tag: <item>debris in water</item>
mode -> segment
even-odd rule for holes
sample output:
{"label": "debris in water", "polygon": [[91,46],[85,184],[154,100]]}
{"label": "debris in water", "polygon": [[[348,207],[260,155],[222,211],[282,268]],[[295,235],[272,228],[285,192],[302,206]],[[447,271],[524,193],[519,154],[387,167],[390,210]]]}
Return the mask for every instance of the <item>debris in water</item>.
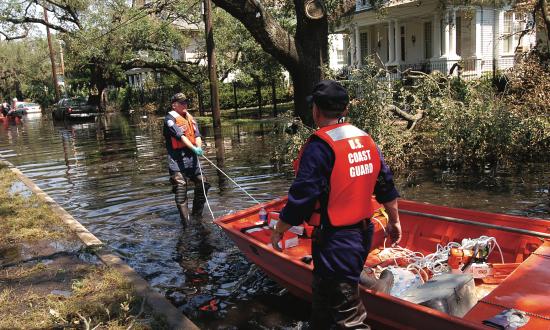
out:
{"label": "debris in water", "polygon": [[202,311],[218,311],[218,306],[219,300],[217,299],[212,299],[206,304],[198,308]]}

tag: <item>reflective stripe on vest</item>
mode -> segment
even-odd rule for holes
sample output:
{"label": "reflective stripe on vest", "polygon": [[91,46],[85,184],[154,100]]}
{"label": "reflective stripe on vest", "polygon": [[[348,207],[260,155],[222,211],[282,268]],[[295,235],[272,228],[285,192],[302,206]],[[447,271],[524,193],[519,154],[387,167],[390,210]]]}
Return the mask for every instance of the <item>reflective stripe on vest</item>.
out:
{"label": "reflective stripe on vest", "polygon": [[[380,168],[380,157],[375,143],[367,133],[350,124],[345,123],[328,126],[320,129],[314,134],[326,142],[331,148],[335,155],[335,161],[330,180],[330,189],[327,208],[328,217],[331,225],[336,227],[353,225],[371,217],[373,213],[372,196]],[[319,212],[314,212],[308,223],[315,225],[320,225],[320,216]],[[299,158],[295,164],[297,171],[299,164]],[[300,159],[303,151],[303,147],[299,155]],[[318,204],[315,209],[319,209]]]}
{"label": "reflective stripe on vest", "polygon": [[[179,114],[175,111],[170,111],[169,114],[176,120],[176,125],[180,127],[185,135],[194,146],[195,144],[194,120],[188,112],[186,118],[185,118]],[[187,147],[182,140],[174,137],[171,137],[172,149],[181,149]]]}

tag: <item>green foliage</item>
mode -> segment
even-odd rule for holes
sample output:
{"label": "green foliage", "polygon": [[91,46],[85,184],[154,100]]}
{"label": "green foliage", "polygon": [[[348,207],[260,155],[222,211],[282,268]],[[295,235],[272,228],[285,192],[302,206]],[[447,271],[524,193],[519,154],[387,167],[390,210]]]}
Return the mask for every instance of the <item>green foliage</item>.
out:
{"label": "green foliage", "polygon": [[271,156],[273,162],[277,164],[290,163],[297,158],[302,145],[304,144],[309,137],[314,131],[313,129],[303,125],[300,119],[293,116],[291,111],[288,111],[279,117],[279,123],[275,125],[271,135],[278,140],[281,135],[285,137],[280,143],[275,144],[274,150]]}
{"label": "green foliage", "polygon": [[14,97],[21,99],[27,99],[39,103],[44,107],[48,106],[53,102],[54,96],[54,91],[51,76],[51,67],[48,55],[47,43],[41,39],[25,39],[11,42],[0,41],[0,61],[2,64],[0,67],[0,100],[10,99]]}
{"label": "green foliage", "polygon": [[[237,100],[239,108],[252,107],[258,106],[258,99],[255,86],[251,85],[238,85],[237,90]],[[221,109],[229,109],[234,108],[234,99],[233,84],[219,84],[219,100]],[[278,85],[276,89],[277,102],[287,102],[291,100],[292,96],[287,89],[282,86]],[[268,105],[272,104],[272,90],[270,85],[262,85],[262,105]],[[205,103],[205,108],[210,108],[210,101],[209,94],[206,92]]]}
{"label": "green foliage", "polygon": [[540,69],[536,73],[526,76],[525,67],[517,66],[512,73],[511,77],[523,76],[521,86],[509,84],[501,94],[493,86],[490,80],[484,78],[470,82],[451,82],[448,88],[449,92],[431,99],[431,107],[437,111],[430,111],[421,126],[422,145],[429,146],[425,151],[430,154],[430,161],[440,166],[467,169],[479,169],[502,165],[520,165],[522,161],[547,161],[550,157],[550,122],[548,116],[547,94],[542,86],[550,86],[548,70]]}
{"label": "green foliage", "polygon": [[[547,91],[550,86],[550,75],[547,66],[541,65],[542,61],[526,62],[525,66],[519,65],[507,79],[510,83],[502,94],[495,88],[490,79],[484,78],[467,82],[454,78],[447,78],[438,73],[427,74],[419,72],[408,72],[399,82],[389,82],[386,70],[370,63],[352,73],[349,80],[343,81],[350,94],[349,119],[353,124],[369,133],[380,147],[388,164],[398,174],[413,167],[418,162],[426,162],[438,167],[458,169],[467,171],[502,166],[519,166],[526,161],[550,161],[550,124],[548,95]],[[304,140],[303,134],[297,134],[286,141],[282,148],[291,158]],[[278,151],[276,159],[289,159],[279,156],[283,151]],[[333,73],[327,72],[328,77]]]}
{"label": "green foliage", "polygon": [[392,98],[393,94],[392,85],[384,81],[385,71],[380,69],[370,62],[359,70],[354,71],[346,85],[350,93],[351,100],[349,108],[349,116],[351,123],[364,130],[371,135],[382,151],[386,160],[392,167],[396,171],[405,167],[410,157],[414,153],[412,144],[410,142],[412,138],[411,132],[404,130],[401,125],[396,124],[396,118],[388,108],[393,102]]}

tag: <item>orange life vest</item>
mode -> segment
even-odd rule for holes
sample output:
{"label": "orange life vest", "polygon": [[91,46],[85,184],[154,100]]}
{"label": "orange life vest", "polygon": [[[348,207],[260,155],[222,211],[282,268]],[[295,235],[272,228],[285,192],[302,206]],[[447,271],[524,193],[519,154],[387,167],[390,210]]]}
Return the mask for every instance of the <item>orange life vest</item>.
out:
{"label": "orange life vest", "polygon": [[[330,146],[335,155],[335,161],[330,180],[330,189],[328,197],[327,213],[331,225],[336,227],[353,225],[371,217],[374,211],[372,203],[372,197],[377,178],[380,170],[380,156],[375,143],[367,133],[348,123],[342,123],[321,128],[313,134],[320,138]],[[307,222],[315,227],[320,225],[321,206],[318,200],[314,212]],[[304,148],[311,139],[311,136],[300,151],[298,158],[294,164],[294,168],[297,173]]]}
{"label": "orange life vest", "polygon": [[[175,111],[170,111],[169,114],[176,119],[176,125],[180,127],[183,130],[185,138],[186,136],[192,144],[195,145],[195,135],[194,124],[195,122],[192,116],[187,112],[186,118],[182,116]],[[181,149],[187,147],[181,140],[171,136],[172,148],[175,149]]]}

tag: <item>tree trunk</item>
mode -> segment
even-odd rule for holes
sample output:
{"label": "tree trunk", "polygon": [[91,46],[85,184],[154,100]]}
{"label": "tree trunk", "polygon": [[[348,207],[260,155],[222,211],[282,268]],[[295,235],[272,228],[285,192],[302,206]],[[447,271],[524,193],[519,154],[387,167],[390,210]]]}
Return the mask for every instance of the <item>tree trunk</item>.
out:
{"label": "tree trunk", "polygon": [[204,97],[202,89],[202,84],[198,84],[200,85],[197,85],[197,94],[198,98],[199,114],[200,116],[204,116],[205,112],[204,105],[203,97]]}
{"label": "tree trunk", "polygon": [[233,87],[234,104],[235,112],[235,118],[238,119],[238,107],[237,90],[237,84],[234,82],[232,83]]}
{"label": "tree trunk", "polygon": [[103,76],[103,69],[100,65],[96,64],[91,67],[90,87],[89,92],[88,104],[97,106],[102,113],[105,109],[105,104],[102,104],[101,100],[101,96],[103,91],[106,87],[106,82]]}
{"label": "tree trunk", "polygon": [[544,0],[539,0],[538,5],[540,7],[541,13],[542,18],[546,28],[547,36],[547,42],[550,43],[550,15],[548,7],[548,2]]}
{"label": "tree trunk", "polygon": [[272,95],[273,113],[273,117],[277,117],[278,113],[277,108],[276,87],[276,80],[274,79],[272,79],[271,83],[272,91]]}
{"label": "tree trunk", "polygon": [[[289,71],[293,81],[295,113],[307,125],[312,126],[313,122],[310,109],[306,106],[305,97],[310,94],[313,88],[321,79],[321,66],[327,63],[328,45],[328,18],[326,13],[318,19],[310,19],[305,15],[304,0],[293,0],[296,13],[296,33],[292,35],[266,10],[261,1],[253,0],[212,0],[239,20],[247,29],[266,52],[270,54]],[[341,5],[344,13],[354,5],[354,1],[344,1],[345,6]]]}
{"label": "tree trunk", "polygon": [[256,91],[258,103],[258,118],[261,119],[262,117],[262,98],[261,85],[261,81],[259,80],[255,80],[256,84]]}
{"label": "tree trunk", "polygon": [[[15,90],[15,94],[17,99],[21,101],[25,98],[24,97],[21,88],[21,84],[19,80],[16,80],[14,84]],[[11,100],[10,101],[11,103]]]}
{"label": "tree trunk", "polygon": [[320,19],[314,20],[308,18],[305,14],[303,5],[303,1],[295,0],[297,23],[295,38],[296,46],[298,53],[298,66],[289,70],[293,80],[295,113],[299,116],[305,125],[312,127],[314,123],[313,122],[311,110],[306,103],[306,97],[311,94],[314,86],[323,78],[322,66],[328,64],[328,20],[326,15]]}

